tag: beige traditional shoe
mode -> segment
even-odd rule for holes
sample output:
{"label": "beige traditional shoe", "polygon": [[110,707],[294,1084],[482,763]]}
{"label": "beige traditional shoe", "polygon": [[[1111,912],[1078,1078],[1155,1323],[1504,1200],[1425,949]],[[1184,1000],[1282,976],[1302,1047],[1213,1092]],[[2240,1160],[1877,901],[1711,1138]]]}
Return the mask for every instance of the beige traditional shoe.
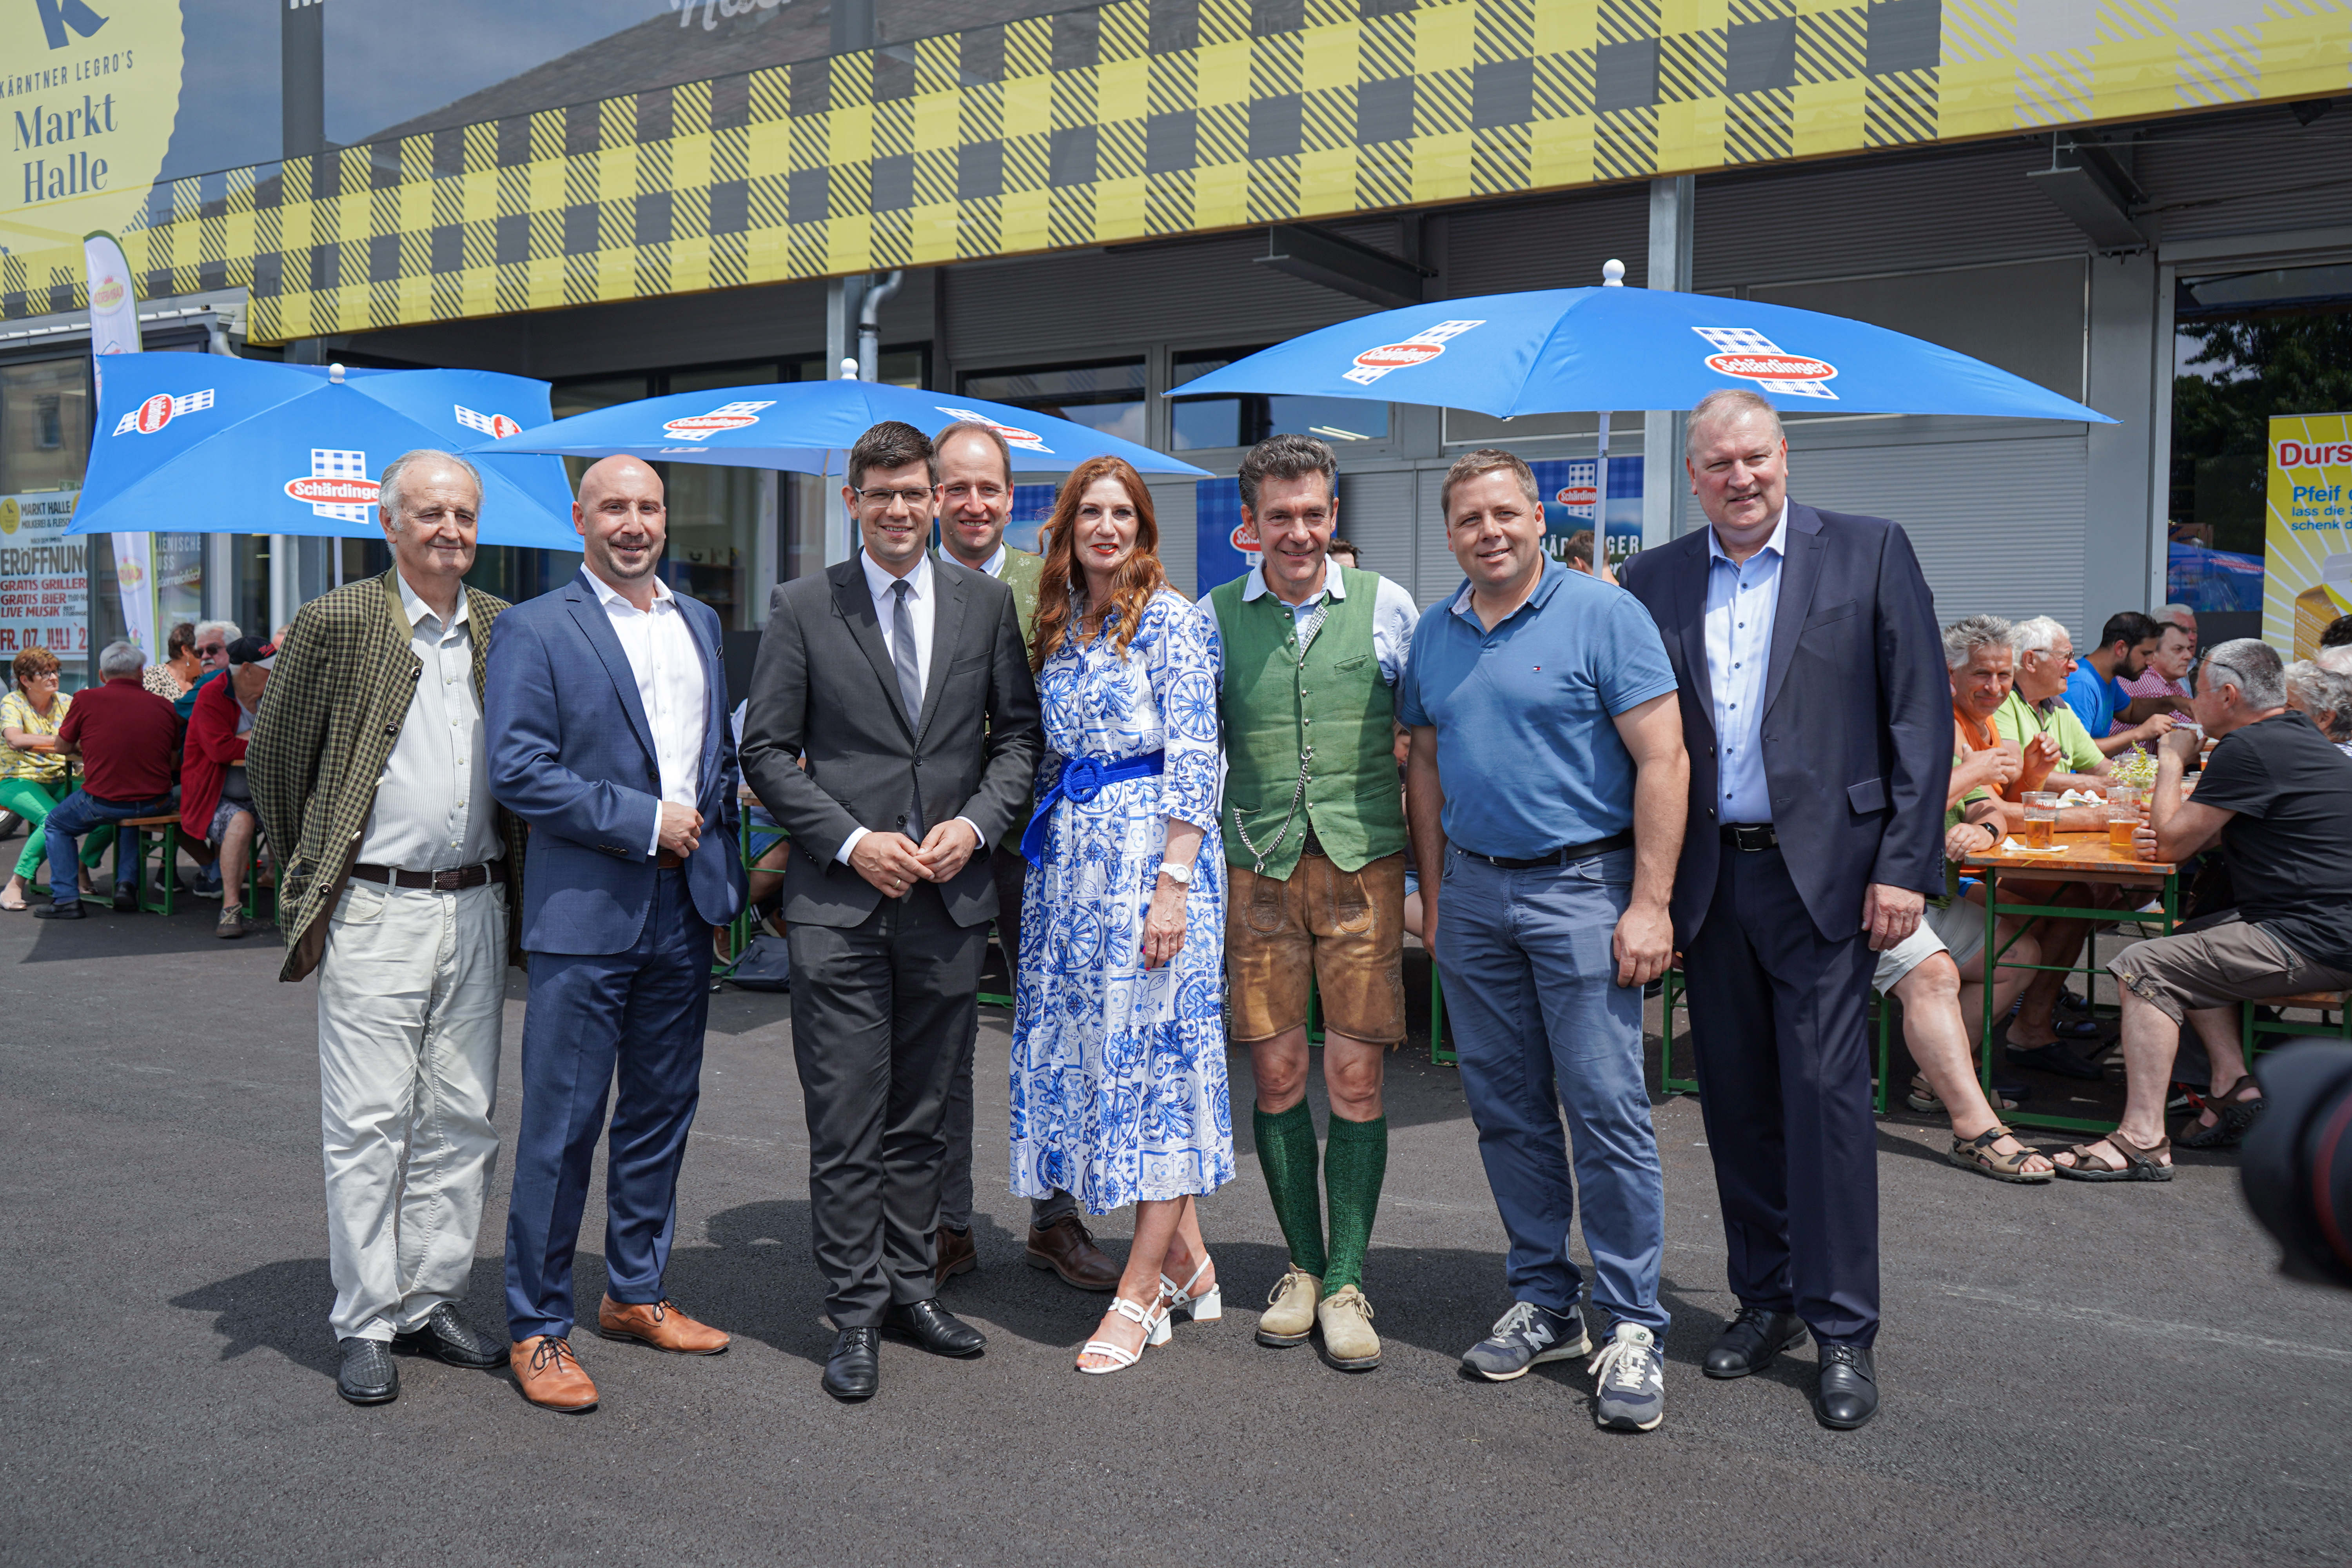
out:
{"label": "beige traditional shoe", "polygon": [[1291,1266],[1270,1292],[1267,1310],[1262,1316],[1255,1336],[1261,1344],[1285,1348],[1306,1342],[1314,1329],[1321,1283],[1319,1278]]}
{"label": "beige traditional shoe", "polygon": [[1321,1331],[1324,1360],[1336,1368],[1352,1371],[1370,1370],[1381,1364],[1381,1343],[1370,1323],[1374,1314],[1372,1307],[1356,1286],[1345,1286],[1319,1302],[1315,1312]]}

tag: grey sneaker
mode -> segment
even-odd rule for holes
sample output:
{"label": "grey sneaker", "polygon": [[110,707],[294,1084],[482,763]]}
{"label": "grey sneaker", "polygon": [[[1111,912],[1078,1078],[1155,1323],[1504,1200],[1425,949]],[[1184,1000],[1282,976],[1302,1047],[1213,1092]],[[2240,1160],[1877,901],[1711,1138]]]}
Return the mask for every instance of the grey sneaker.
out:
{"label": "grey sneaker", "polygon": [[1573,1307],[1563,1315],[1531,1302],[1518,1301],[1496,1321],[1489,1336],[1463,1354],[1464,1368],[1491,1381],[1508,1381],[1523,1376],[1533,1365],[1590,1354],[1591,1344],[1580,1314]]}
{"label": "grey sneaker", "polygon": [[1612,1328],[1611,1340],[1594,1358],[1589,1369],[1597,1375],[1596,1424],[1610,1430],[1646,1432],[1661,1425],[1664,1415],[1663,1355],[1651,1329],[1622,1321]]}

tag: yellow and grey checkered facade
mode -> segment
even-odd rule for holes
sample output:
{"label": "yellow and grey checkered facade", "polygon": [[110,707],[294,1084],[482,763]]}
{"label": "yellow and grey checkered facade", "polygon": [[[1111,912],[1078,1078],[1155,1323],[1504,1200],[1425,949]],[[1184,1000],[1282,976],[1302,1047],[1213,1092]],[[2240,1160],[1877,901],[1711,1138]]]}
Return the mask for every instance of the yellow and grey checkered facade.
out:
{"label": "yellow and grey checkered facade", "polygon": [[[1632,179],[2341,93],[2352,87],[2352,35],[2338,0],[1119,0],[1113,4],[160,184],[122,241],[147,298],[248,286],[252,335],[268,341],[1524,194]],[[80,305],[79,249],[0,258],[0,313],[16,316]]]}

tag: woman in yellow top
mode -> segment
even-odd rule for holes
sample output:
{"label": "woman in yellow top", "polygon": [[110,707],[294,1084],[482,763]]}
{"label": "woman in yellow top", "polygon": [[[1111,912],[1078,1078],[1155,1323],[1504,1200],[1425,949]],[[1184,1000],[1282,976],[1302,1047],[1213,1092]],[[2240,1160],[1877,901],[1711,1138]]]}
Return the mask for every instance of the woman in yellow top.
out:
{"label": "woman in yellow top", "polygon": [[[69,790],[66,758],[58,755],[56,736],[69,710],[71,698],[58,690],[59,660],[45,648],[30,648],[17,654],[13,663],[14,686],[0,700],[0,807],[17,815],[27,825],[26,842],[5,886],[0,888],[0,910],[15,912],[26,909],[26,888],[46,858],[45,818]],[[83,892],[92,890],[88,871],[102,856],[113,835],[88,834],[81,852]]]}

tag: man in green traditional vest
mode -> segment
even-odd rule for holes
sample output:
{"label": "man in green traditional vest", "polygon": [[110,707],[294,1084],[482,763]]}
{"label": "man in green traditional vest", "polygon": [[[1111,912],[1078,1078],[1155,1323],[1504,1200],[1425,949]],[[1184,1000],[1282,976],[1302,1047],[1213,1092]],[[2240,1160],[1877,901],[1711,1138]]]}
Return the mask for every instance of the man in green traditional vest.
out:
{"label": "man in green traditional vest", "polygon": [[[1370,1370],[1381,1359],[1360,1277],[1387,1159],[1387,1126],[1381,1100],[1385,1054],[1406,1036],[1402,967],[1406,834],[1393,744],[1393,688],[1403,674],[1418,608],[1402,586],[1327,558],[1337,521],[1336,456],[1321,440],[1288,434],[1258,443],[1238,471],[1244,521],[1259,539],[1260,564],[1210,594],[1223,647],[1222,708],[1228,757],[1223,840],[1230,873],[1226,947],[1233,1039],[1252,1051],[1256,1151],[1290,1256],[1256,1331],[1262,1344],[1297,1346],[1320,1327],[1324,1359],[1344,1370]],[[1310,973],[1325,1021],[1324,1071],[1332,1119],[1319,1184],[1316,1132],[1306,1097]],[[1329,1236],[1327,1247],[1320,1185],[1328,1191]]]}
{"label": "man in green traditional vest", "polygon": [[[934,439],[939,482],[936,496],[943,556],[1003,582],[1013,595],[1024,643],[1032,637],[1043,558],[1003,542],[1013,504],[1013,457],[1004,437],[992,426],[966,421],[948,426]],[[950,1079],[943,1131],[948,1145],[935,1248],[935,1278],[942,1286],[950,1276],[977,1268],[977,1252],[971,1230],[973,1201],[973,1061],[969,1050]],[[1116,1287],[1119,1267],[1097,1247],[1070,1194],[1060,1192],[1033,1203],[1024,1256],[1031,1266],[1053,1271],[1074,1288],[1106,1292]],[[1018,827],[1003,843],[989,847],[999,904],[996,925],[1010,973],[1017,983],[1025,862],[1018,851]],[[1013,820],[1025,826],[1030,811],[1024,804]]]}

